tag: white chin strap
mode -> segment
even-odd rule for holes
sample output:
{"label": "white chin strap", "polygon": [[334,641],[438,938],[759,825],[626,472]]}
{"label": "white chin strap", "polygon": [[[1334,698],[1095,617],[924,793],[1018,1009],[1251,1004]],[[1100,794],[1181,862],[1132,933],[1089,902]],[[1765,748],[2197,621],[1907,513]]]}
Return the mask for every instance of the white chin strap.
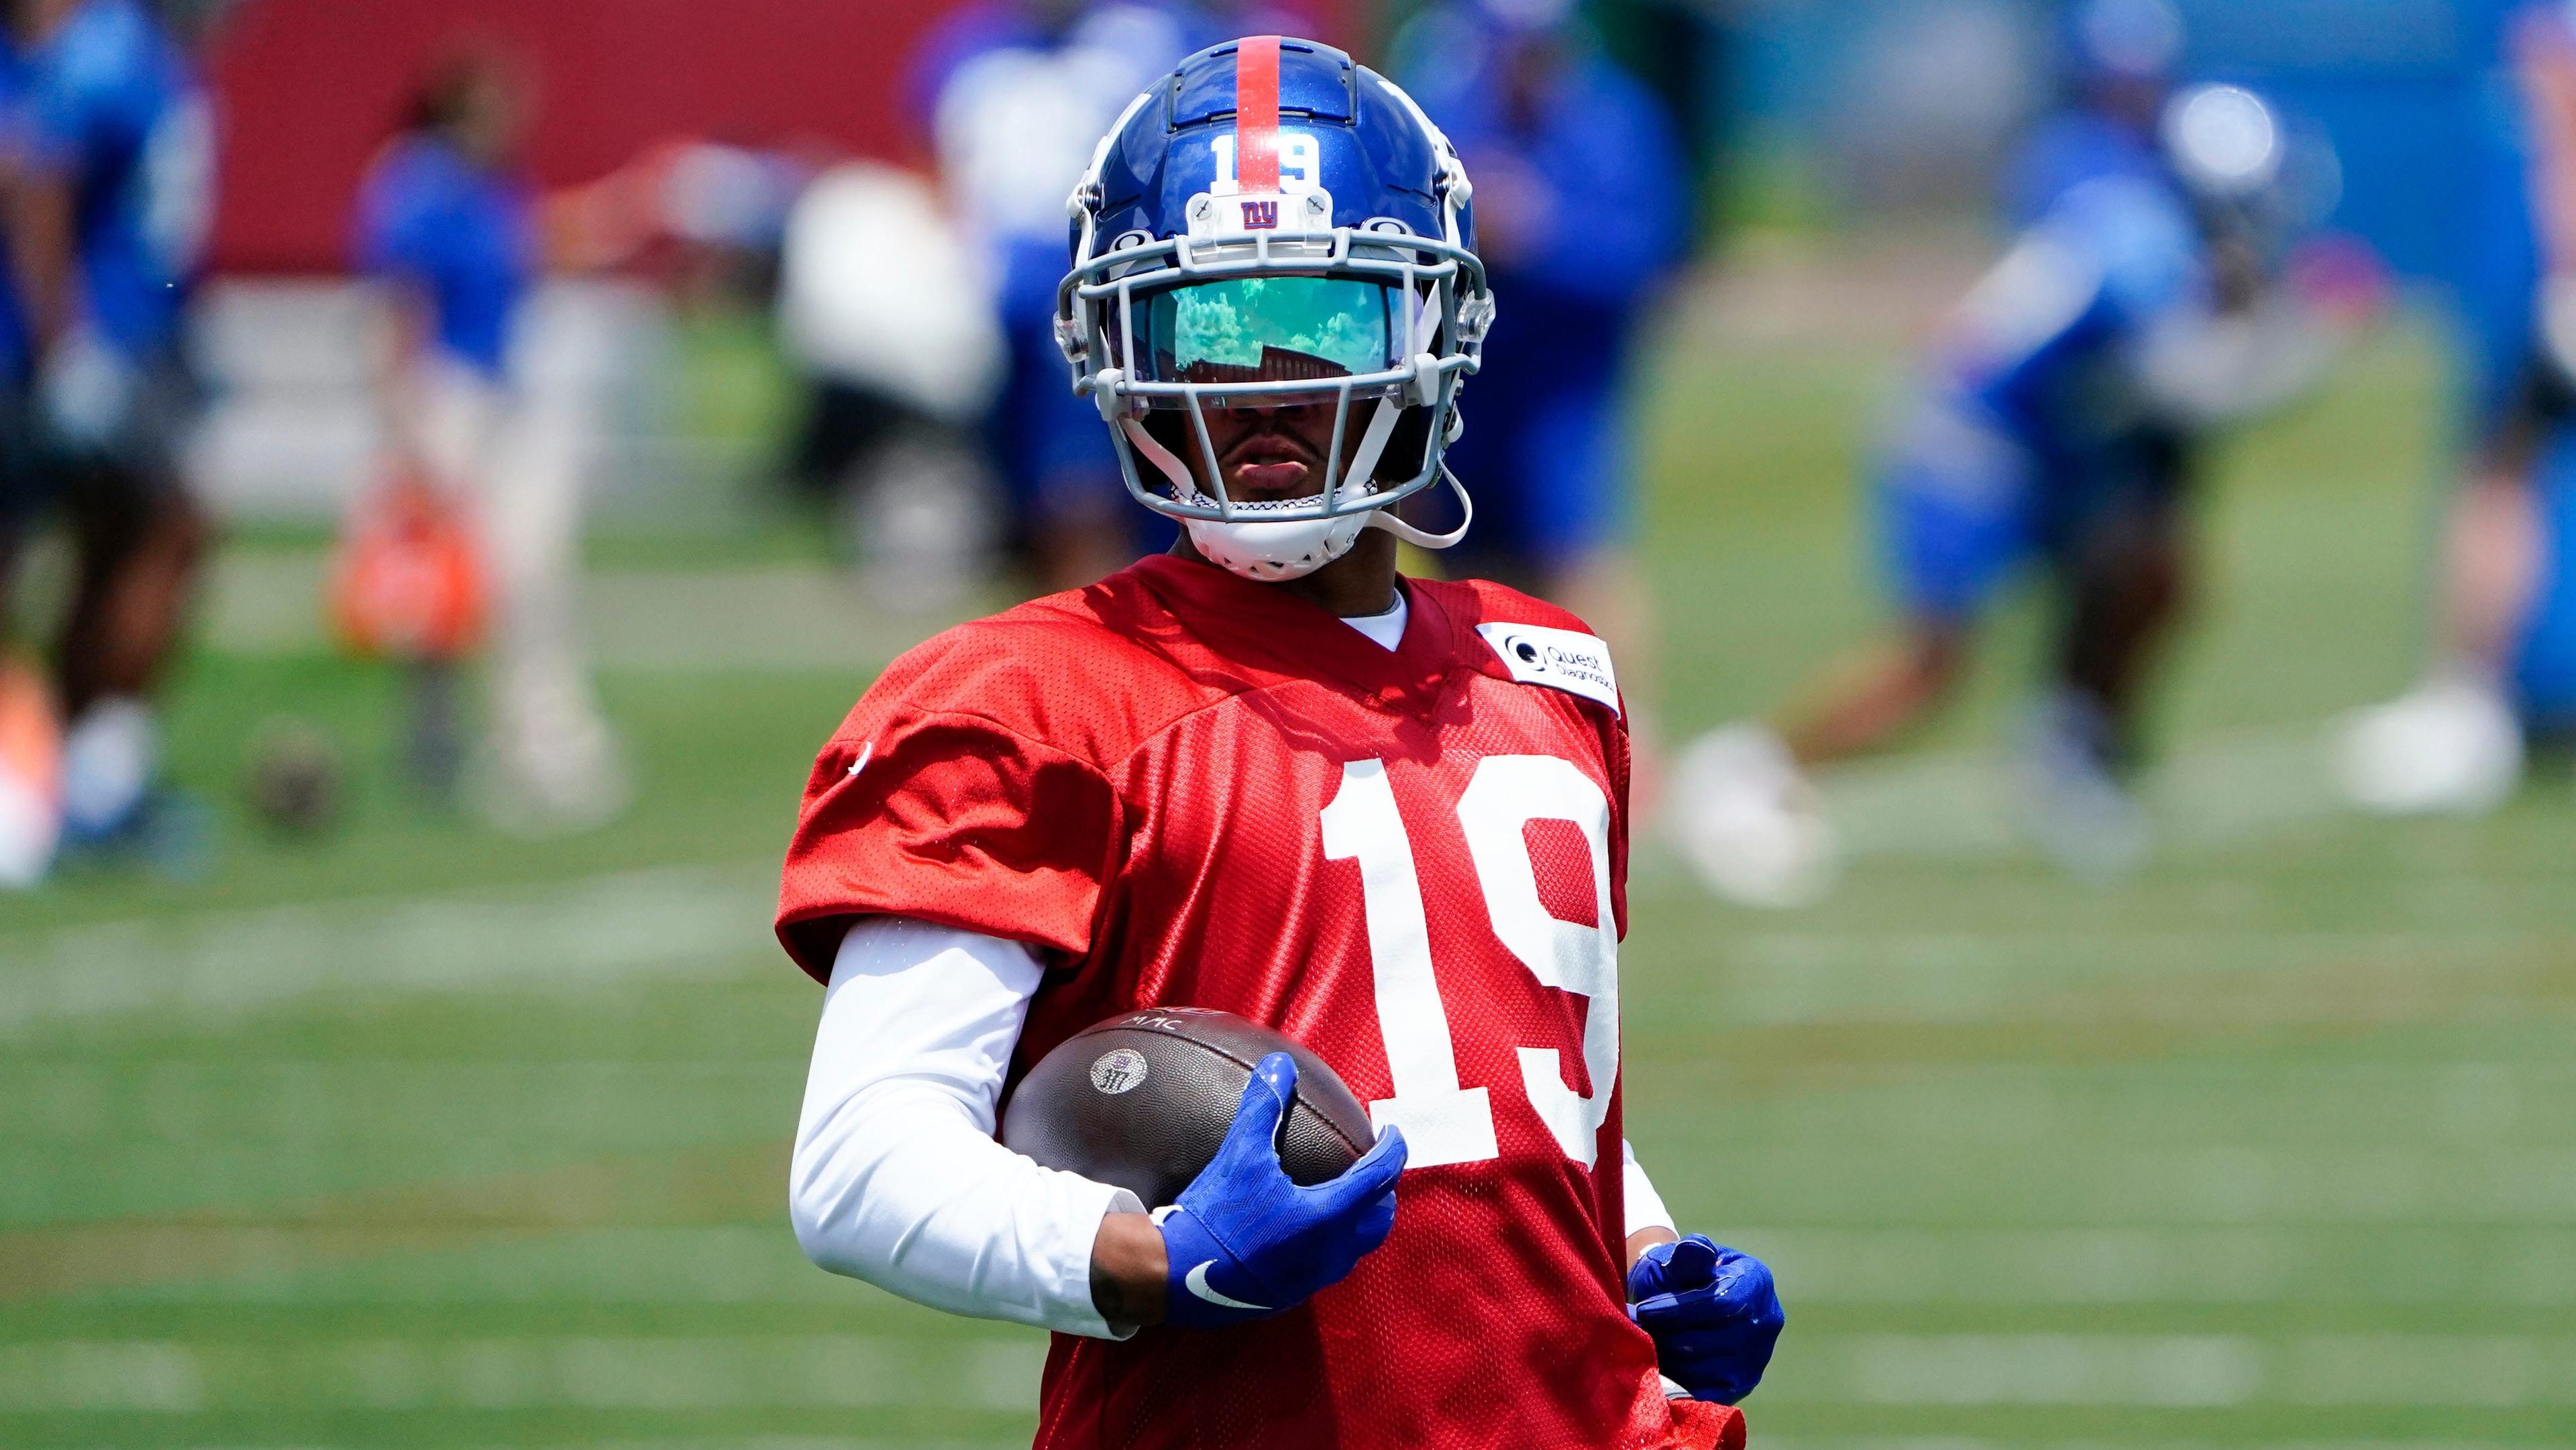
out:
{"label": "white chin strap", "polygon": [[[1460,499],[1463,517],[1456,529],[1436,534],[1414,527],[1379,506],[1328,517],[1273,521],[1183,520],[1192,544],[1207,560],[1240,576],[1260,582],[1277,582],[1305,577],[1348,552],[1365,528],[1379,528],[1421,548],[1441,551],[1462,541],[1472,523],[1472,499],[1444,462],[1441,473]],[[1392,399],[1380,399],[1348,469],[1348,478],[1371,479],[1402,411]],[[1206,497],[1181,460],[1152,438],[1137,419],[1123,418],[1119,424],[1133,446],[1168,477],[1180,498]]]}

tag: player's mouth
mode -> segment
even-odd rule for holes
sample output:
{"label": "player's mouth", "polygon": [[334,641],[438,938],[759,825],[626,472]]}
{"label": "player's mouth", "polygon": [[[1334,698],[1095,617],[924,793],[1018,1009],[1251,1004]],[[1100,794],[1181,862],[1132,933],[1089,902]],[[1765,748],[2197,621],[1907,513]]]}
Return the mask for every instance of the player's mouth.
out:
{"label": "player's mouth", "polygon": [[1228,450],[1225,459],[1225,479],[1229,494],[1238,501],[1263,502],[1306,497],[1317,490],[1308,482],[1316,473],[1314,454],[1296,441],[1276,433],[1254,433]]}

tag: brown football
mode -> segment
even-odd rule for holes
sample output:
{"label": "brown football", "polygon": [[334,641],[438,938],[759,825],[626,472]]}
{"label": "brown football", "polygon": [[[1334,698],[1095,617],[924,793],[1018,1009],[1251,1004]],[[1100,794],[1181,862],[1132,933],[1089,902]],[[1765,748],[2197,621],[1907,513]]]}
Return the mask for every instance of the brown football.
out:
{"label": "brown football", "polygon": [[1132,1190],[1148,1208],[1170,1204],[1214,1156],[1229,1129],[1254,1066],[1271,1052],[1288,1052],[1299,1066],[1295,1097],[1281,1123],[1277,1144],[1285,1172],[1301,1186],[1336,1178],[1366,1150],[1374,1136],[1367,1110],[1328,1065],[1294,1039],[1226,1012],[1191,1008],[1157,1008],[1123,1014],[1078,1032],[1046,1055],[1018,1084],[1003,1116],[1001,1142],[1041,1164]]}

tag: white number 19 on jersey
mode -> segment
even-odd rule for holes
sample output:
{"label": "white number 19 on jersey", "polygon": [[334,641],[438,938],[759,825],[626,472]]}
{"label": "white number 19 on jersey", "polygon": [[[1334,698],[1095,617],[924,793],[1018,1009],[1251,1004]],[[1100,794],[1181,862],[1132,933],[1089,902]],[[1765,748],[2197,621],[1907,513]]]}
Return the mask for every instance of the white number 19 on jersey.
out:
{"label": "white number 19 on jersey", "polygon": [[[1609,804],[1603,789],[1570,762],[1552,756],[1514,755],[1483,758],[1456,808],[1496,936],[1540,983],[1588,998],[1581,1050],[1592,1093],[1580,1095],[1566,1084],[1557,1049],[1517,1046],[1523,1086],[1531,1105],[1569,1158],[1591,1168],[1618,1066],[1617,931],[1610,899]],[[1482,1161],[1499,1155],[1488,1089],[1460,1087],[1450,1027],[1431,957],[1426,914],[1410,841],[1381,760],[1347,762],[1337,794],[1320,814],[1325,857],[1358,861],[1379,1018],[1395,1096],[1370,1103],[1373,1126],[1400,1125],[1408,1142],[1408,1167]],[[1570,923],[1549,914],[1541,900],[1523,829],[1533,820],[1565,820],[1578,827],[1588,847],[1596,902],[1595,924]]]}

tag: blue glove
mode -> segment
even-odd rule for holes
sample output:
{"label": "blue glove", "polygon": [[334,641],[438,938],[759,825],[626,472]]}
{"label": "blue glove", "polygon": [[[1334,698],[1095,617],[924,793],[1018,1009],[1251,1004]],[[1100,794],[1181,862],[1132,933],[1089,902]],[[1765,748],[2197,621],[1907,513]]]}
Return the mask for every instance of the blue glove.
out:
{"label": "blue glove", "polygon": [[1732,1405],[1751,1392],[1761,1379],[1786,1320],[1769,1269],[1758,1260],[1697,1234],[1684,1239],[1647,1248],[1628,1273],[1629,1316],[1655,1340],[1661,1371],[1699,1399]]}
{"label": "blue glove", "polygon": [[1395,1208],[1394,1186],[1407,1156],[1401,1133],[1389,1126],[1370,1151],[1336,1179],[1310,1187],[1294,1185],[1281,1165],[1275,1139],[1296,1084],[1296,1062],[1285,1052],[1265,1056],[1250,1078],[1230,1130],[1214,1159],[1170,1206],[1154,1211],[1168,1258],[1166,1323],[1202,1327],[1228,1325],[1285,1311],[1347,1275],[1361,1257],[1381,1245],[1391,1229]]}

